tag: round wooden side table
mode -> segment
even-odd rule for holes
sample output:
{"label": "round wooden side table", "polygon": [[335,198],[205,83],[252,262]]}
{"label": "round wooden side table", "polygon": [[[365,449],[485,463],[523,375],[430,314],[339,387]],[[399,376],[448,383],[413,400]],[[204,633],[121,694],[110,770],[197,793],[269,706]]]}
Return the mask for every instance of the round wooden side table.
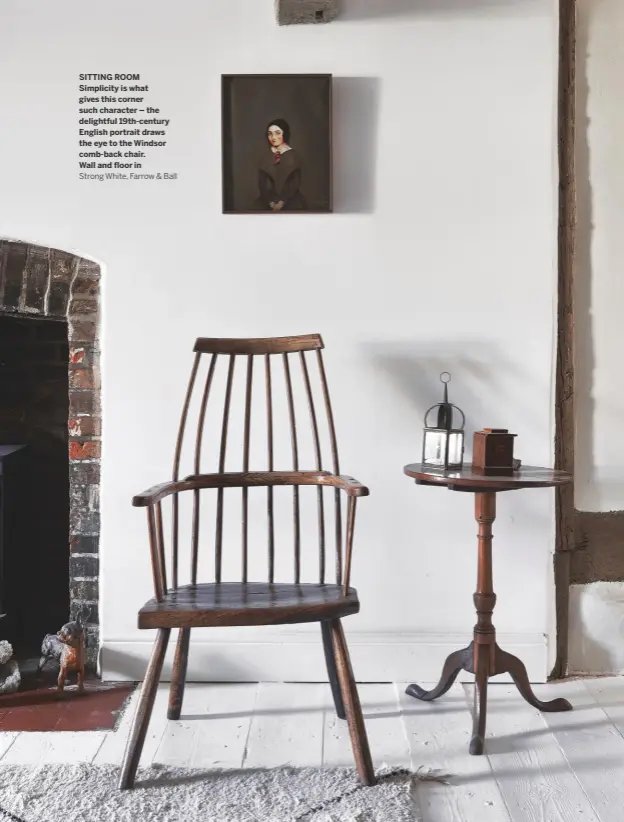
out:
{"label": "round wooden side table", "polygon": [[483,754],[487,709],[487,686],[489,677],[508,672],[524,700],[540,710],[551,712],[572,710],[572,705],[561,697],[545,702],[536,697],[531,687],[525,666],[519,658],[503,650],[497,645],[492,616],[496,601],[493,585],[492,566],[492,525],[496,516],[496,493],[504,491],[564,485],[572,481],[572,475],[565,472],[527,466],[508,474],[479,473],[468,466],[458,471],[434,471],[420,464],[409,464],[403,468],[406,475],[415,479],[416,484],[443,487],[453,491],[467,491],[475,494],[475,515],[478,525],[478,560],[477,589],[473,597],[477,615],[477,622],[474,628],[473,640],[468,647],[451,653],[445,661],[439,683],[428,692],[416,684],[409,685],[405,693],[423,701],[431,701],[441,696],[449,690],[462,669],[475,675],[473,730],[469,750],[471,754]]}

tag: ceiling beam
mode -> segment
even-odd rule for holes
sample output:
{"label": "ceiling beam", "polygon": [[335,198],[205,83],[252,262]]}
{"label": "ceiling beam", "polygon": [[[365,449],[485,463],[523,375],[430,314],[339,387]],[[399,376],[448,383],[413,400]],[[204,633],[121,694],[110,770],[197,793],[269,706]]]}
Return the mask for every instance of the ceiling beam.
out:
{"label": "ceiling beam", "polygon": [[279,25],[310,23],[315,24],[331,22],[338,15],[338,0],[275,0],[275,9],[277,21]]}

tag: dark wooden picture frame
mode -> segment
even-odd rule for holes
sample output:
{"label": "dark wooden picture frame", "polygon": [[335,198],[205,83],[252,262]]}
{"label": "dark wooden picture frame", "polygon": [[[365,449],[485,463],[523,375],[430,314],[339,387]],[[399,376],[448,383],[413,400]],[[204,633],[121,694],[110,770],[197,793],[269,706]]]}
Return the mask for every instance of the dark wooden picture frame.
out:
{"label": "dark wooden picture frame", "polygon": [[332,212],[332,74],[239,74],[222,76],[222,202],[224,214],[302,214]]}

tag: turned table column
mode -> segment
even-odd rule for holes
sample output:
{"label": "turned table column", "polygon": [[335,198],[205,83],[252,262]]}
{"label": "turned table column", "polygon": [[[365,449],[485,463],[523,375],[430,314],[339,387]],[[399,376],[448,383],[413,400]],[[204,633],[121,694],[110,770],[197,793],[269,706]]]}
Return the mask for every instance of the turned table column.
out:
{"label": "turned table column", "polygon": [[496,670],[496,632],[491,618],[497,600],[493,588],[492,555],[492,527],[496,514],[496,492],[477,492],[475,496],[475,517],[478,523],[478,556],[477,589],[473,597],[474,604],[477,612],[477,622],[474,628],[473,641],[473,667],[475,675],[473,726],[473,734],[469,751],[474,754],[482,754],[487,708],[487,687],[488,679]]}

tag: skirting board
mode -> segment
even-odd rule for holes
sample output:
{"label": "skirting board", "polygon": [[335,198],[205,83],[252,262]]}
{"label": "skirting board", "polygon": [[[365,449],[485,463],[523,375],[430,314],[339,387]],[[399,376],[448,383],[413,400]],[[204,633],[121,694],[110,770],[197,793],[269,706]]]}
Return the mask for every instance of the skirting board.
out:
{"label": "skirting board", "polygon": [[[231,682],[280,681],[319,682],[327,681],[320,632],[276,632],[266,628],[263,634],[238,631],[230,636],[222,629],[211,639],[198,638],[191,642],[187,681],[226,681]],[[348,632],[347,636],[355,677],[359,682],[393,682],[416,681],[428,683],[436,682],[448,653],[469,644],[470,634],[441,634],[374,632]],[[153,634],[146,631],[146,641],[103,641],[100,661],[103,680],[140,680],[144,677],[152,647]],[[547,636],[540,634],[514,634],[498,634],[498,642],[502,648],[520,657],[525,664],[532,682],[539,683],[545,682],[549,673]],[[170,681],[176,635],[173,630],[161,679]],[[462,672],[459,681],[471,681],[474,677]],[[502,682],[510,681],[507,675],[496,678]]]}

